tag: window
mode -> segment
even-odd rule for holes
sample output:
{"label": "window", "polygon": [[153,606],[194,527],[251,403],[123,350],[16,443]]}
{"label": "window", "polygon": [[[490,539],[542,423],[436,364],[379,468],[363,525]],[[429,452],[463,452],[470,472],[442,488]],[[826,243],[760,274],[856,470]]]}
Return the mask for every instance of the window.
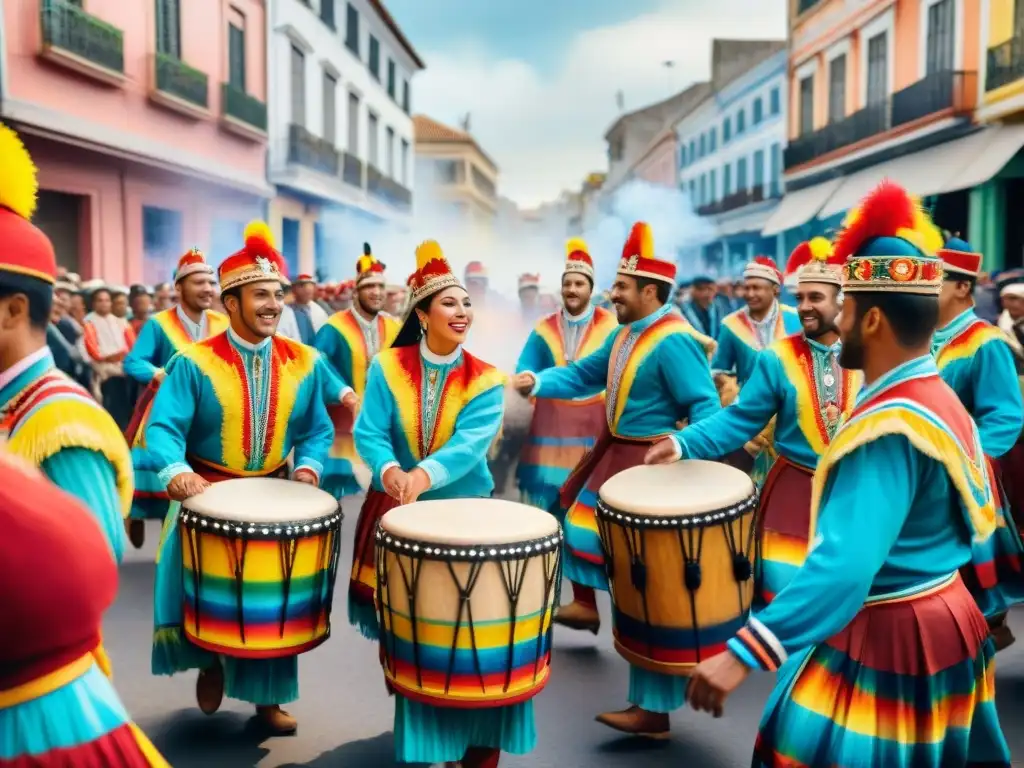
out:
{"label": "window", "polygon": [[701,174],[699,182],[699,204],[704,205],[708,202],[707,191],[707,181],[706,174]]}
{"label": "window", "polygon": [[333,30],[335,29],[335,13],[334,0],[320,0],[320,18],[327,26]]}
{"label": "window", "polygon": [[180,211],[144,206],[142,210],[143,248],[143,278],[151,283],[161,282],[172,271],[179,257],[175,255],[182,252],[183,215]]}
{"label": "window", "polygon": [[246,90],[246,67],[244,17],[236,21],[234,18],[228,27],[228,43],[229,71],[228,82],[231,87],[243,92]]}
{"label": "window", "polygon": [[728,117],[723,121],[722,138],[723,144],[727,143],[731,138],[731,121]]}
{"label": "window", "polygon": [[753,102],[752,113],[752,125],[757,125],[763,120],[763,101],[761,97],[757,97]]}
{"label": "window", "polygon": [[828,119],[831,124],[837,122],[845,118],[846,106],[846,85],[847,55],[843,54],[832,60],[829,65],[829,110]]}
{"label": "window", "polygon": [[723,166],[723,196],[728,196],[732,194],[732,167],[730,163]]}
{"label": "window", "polygon": [[378,39],[374,36],[370,34],[369,38],[368,55],[368,68],[371,74],[376,80],[380,81],[380,48]]}
{"label": "window", "polygon": [[444,160],[436,160],[434,170],[435,180],[441,182],[449,184],[460,183],[464,180],[464,167],[462,161]]}
{"label": "window", "polygon": [[887,33],[883,32],[870,39],[868,43],[867,86],[867,95],[866,102],[868,106],[877,106],[885,101],[888,95],[888,44]]}
{"label": "window", "polygon": [[386,144],[385,148],[386,156],[386,169],[388,177],[394,179],[395,177],[395,165],[394,161],[395,145],[395,133],[393,128],[387,126],[386,133]]}
{"label": "window", "polygon": [[706,138],[705,134],[701,134],[699,141],[699,157],[703,158],[706,153]]}
{"label": "window", "polygon": [[[946,71],[951,71],[955,68],[954,61],[955,50],[954,39],[955,13],[953,0],[941,0],[928,7],[927,47],[926,52],[926,75]],[[1017,1],[1016,6],[1024,5]]]}
{"label": "window", "polygon": [[158,53],[177,59],[181,59],[180,26],[180,13],[179,0],[155,0],[156,24],[156,49]]}
{"label": "window", "polygon": [[781,108],[781,104],[780,89],[775,86],[770,93],[770,114],[773,116],[779,115]]}
{"label": "window", "polygon": [[389,96],[392,100],[396,99],[397,80],[396,65],[393,60],[389,59],[387,67],[387,91]]}
{"label": "window", "polygon": [[695,179],[689,179],[689,199],[692,207],[697,208],[699,204],[697,200],[696,193],[696,183]]}
{"label": "window", "polygon": [[754,152],[753,161],[753,187],[755,191],[762,191],[764,183],[764,150],[758,150]]}
{"label": "window", "polygon": [[781,181],[782,153],[781,144],[776,143],[772,145],[771,158],[771,175],[770,192],[772,196],[777,196],[781,193],[780,179]]}
{"label": "window", "polygon": [[685,144],[680,143],[679,150],[680,168],[685,168],[687,164],[687,149]]}
{"label": "window", "polygon": [[740,110],[736,115],[735,125],[736,135],[738,136],[744,133],[745,129],[745,110]]}
{"label": "window", "polygon": [[291,78],[291,122],[296,125],[305,126],[305,57],[303,52],[293,44],[291,50],[290,74]]}
{"label": "window", "polygon": [[717,137],[717,129],[714,127],[712,127],[709,132],[709,153],[712,153],[716,151]]}
{"label": "window", "polygon": [[737,192],[744,192],[748,189],[747,178],[747,157],[742,157],[737,160],[736,167],[736,176]]}
{"label": "window", "polygon": [[709,173],[709,202],[715,202],[717,199],[717,169],[711,169]]}
{"label": "window", "polygon": [[348,2],[347,6],[346,23],[346,47],[358,57],[360,53],[359,34],[359,19],[358,12],[352,4]]}
{"label": "window", "polygon": [[408,80],[403,80],[402,101],[402,108],[405,113],[410,114],[411,105],[410,90],[410,84]]}
{"label": "window", "polygon": [[812,75],[801,80],[799,85],[800,91],[799,116],[800,136],[807,135],[813,132],[814,128],[814,77]]}
{"label": "window", "polygon": [[331,73],[324,71],[322,87],[323,91],[323,139],[329,142],[332,146],[336,144],[337,107],[336,102],[337,80]]}
{"label": "window", "polygon": [[349,92],[348,97],[347,117],[348,133],[348,153],[354,156],[359,156],[359,143],[358,139],[359,121],[360,97],[353,92]]}
{"label": "window", "polygon": [[368,132],[367,143],[368,150],[367,163],[379,169],[379,154],[378,150],[379,136],[379,120],[377,115],[368,111],[367,128]]}
{"label": "window", "polygon": [[408,186],[408,160],[410,144],[406,139],[401,139],[401,164],[400,168],[401,178],[401,182],[403,186]]}

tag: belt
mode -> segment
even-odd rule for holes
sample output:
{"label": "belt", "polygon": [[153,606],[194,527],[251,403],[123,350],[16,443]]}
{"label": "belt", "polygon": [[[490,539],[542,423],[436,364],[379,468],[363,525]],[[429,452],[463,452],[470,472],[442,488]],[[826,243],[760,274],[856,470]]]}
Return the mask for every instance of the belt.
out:
{"label": "belt", "polygon": [[865,607],[889,604],[917,599],[940,592],[956,582],[960,578],[958,570],[948,575],[900,590],[869,596],[865,602]]}
{"label": "belt", "polygon": [[94,653],[90,652],[69,663],[63,667],[10,689],[0,691],[0,710],[16,706],[45,696],[69,684],[84,675],[97,662]]}

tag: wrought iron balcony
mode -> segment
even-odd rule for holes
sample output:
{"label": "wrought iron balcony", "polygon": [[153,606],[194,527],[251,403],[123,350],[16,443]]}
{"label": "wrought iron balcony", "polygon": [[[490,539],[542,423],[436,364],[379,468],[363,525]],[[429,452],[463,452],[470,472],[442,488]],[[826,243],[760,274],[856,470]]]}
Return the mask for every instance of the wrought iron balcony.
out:
{"label": "wrought iron balcony", "polygon": [[737,209],[752,204],[762,202],[766,199],[763,185],[758,185],[751,189],[744,189],[725,196],[721,199],[698,207],[696,212],[702,216],[714,215]]}
{"label": "wrought iron balcony", "polygon": [[366,169],[367,192],[374,196],[379,196],[384,178],[385,178],[381,171],[371,164],[367,162]]}
{"label": "wrought iron balcony", "polygon": [[841,148],[851,145],[870,137],[888,130],[891,124],[890,113],[890,99],[864,108],[840,121],[828,125],[818,130],[791,140],[784,151],[784,165],[786,169],[796,167]]}
{"label": "wrought iron balcony", "polygon": [[222,116],[229,125],[236,125],[246,132],[265,135],[267,131],[267,105],[243,90],[225,82],[222,86]]}
{"label": "wrought iron balcony", "polygon": [[208,75],[190,66],[179,59],[162,53],[156,53],[154,59],[154,87],[156,91],[184,102],[188,105],[204,110],[208,109],[209,98]]}
{"label": "wrought iron balcony", "polygon": [[340,162],[339,153],[331,143],[313,134],[304,127],[296,124],[289,124],[288,161],[320,172],[336,176],[339,172]]}
{"label": "wrought iron balcony", "polygon": [[361,160],[348,152],[343,152],[343,158],[342,177],[344,182],[350,185],[361,189],[363,186],[363,164]]}
{"label": "wrought iron balcony", "polygon": [[891,122],[892,127],[900,126],[942,111],[951,109],[956,114],[971,113],[976,102],[977,92],[977,72],[972,72],[947,70],[932,73],[913,84],[892,95]]}
{"label": "wrought iron balcony", "polygon": [[987,91],[991,91],[1024,78],[1024,37],[1017,36],[1001,44],[988,49],[985,87]]}
{"label": "wrought iron balcony", "polygon": [[84,74],[96,76],[113,84],[118,84],[124,80],[124,52],[123,31],[86,12],[80,7],[65,0],[41,0],[40,13],[44,57],[77,70]]}

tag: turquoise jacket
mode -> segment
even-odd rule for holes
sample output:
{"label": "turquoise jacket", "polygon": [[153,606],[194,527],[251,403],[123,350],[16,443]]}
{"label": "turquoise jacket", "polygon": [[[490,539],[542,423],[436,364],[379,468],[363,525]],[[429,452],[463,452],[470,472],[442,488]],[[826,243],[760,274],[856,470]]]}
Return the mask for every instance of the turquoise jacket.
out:
{"label": "turquoise jacket", "polygon": [[[726,316],[723,320],[717,338],[718,346],[711,364],[712,371],[735,372],[738,384],[742,386],[752,374],[759,353],[765,348],[759,339],[750,318],[748,309],[744,307]],[[777,303],[777,313],[773,339],[778,340],[802,330],[798,314],[792,307]]]}

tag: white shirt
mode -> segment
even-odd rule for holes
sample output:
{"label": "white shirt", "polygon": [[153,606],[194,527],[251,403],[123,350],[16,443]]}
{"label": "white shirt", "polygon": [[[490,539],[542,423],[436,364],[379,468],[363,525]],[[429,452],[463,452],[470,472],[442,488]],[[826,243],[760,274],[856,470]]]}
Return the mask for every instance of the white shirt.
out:
{"label": "white shirt", "polygon": [[301,343],[302,339],[292,306],[284,305],[280,316],[277,330],[277,334]]}

